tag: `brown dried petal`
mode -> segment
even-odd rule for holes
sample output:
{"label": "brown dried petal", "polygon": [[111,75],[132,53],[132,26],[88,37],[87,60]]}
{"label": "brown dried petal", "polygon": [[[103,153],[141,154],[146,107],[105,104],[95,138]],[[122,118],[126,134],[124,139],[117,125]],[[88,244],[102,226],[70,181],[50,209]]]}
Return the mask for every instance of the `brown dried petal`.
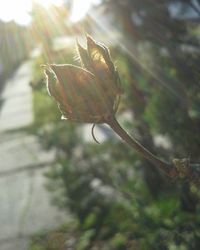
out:
{"label": "brown dried petal", "polygon": [[96,81],[95,76],[89,72],[79,67],[74,66],[70,65],[51,65],[51,68],[54,72],[56,76],[58,81],[56,83],[55,93],[51,93],[59,104],[60,109],[65,118],[77,121],[92,122],[101,122],[104,117],[109,115],[113,112],[114,100],[109,99],[108,97],[99,86]]}
{"label": "brown dried petal", "polygon": [[89,58],[88,54],[87,49],[86,49],[79,44],[78,40],[76,41],[77,49],[79,56],[81,64],[82,67],[88,69],[86,70],[91,70],[91,67]]}
{"label": "brown dried petal", "polygon": [[87,44],[88,54],[92,62],[93,70],[95,75],[100,78],[101,84],[105,90],[107,92],[113,95],[117,95],[123,93],[120,82],[119,76],[112,62],[108,48],[102,44],[97,42],[89,36],[87,36]]}

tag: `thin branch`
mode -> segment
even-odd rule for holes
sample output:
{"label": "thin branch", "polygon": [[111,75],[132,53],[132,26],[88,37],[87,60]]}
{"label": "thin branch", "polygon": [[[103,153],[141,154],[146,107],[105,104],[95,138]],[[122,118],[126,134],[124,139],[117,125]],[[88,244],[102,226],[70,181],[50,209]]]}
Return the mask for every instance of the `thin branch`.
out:
{"label": "thin branch", "polygon": [[179,177],[184,177],[198,185],[200,185],[200,164],[196,163],[191,163],[186,159],[175,159],[170,163],[164,161],[155,156],[135,139],[128,134],[120,125],[116,119],[115,116],[107,121],[107,123],[122,139],[138,152],[139,155],[146,159],[159,169],[165,173],[167,175],[172,178]]}

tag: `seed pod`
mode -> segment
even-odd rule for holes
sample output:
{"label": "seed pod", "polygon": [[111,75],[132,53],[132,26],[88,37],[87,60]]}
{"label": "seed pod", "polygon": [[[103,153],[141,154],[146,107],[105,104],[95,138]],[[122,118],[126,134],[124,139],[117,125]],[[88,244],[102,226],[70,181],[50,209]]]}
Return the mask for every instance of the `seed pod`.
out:
{"label": "seed pod", "polygon": [[109,118],[114,116],[117,110],[120,96],[122,92],[118,74],[110,58],[109,50],[105,46],[98,43],[88,36],[87,39],[87,49],[83,48],[77,41],[77,47],[81,62],[83,68],[67,64],[56,64],[44,65],[45,73],[47,81],[47,88],[49,93],[57,102],[63,118],[78,122],[97,123],[105,123]]}

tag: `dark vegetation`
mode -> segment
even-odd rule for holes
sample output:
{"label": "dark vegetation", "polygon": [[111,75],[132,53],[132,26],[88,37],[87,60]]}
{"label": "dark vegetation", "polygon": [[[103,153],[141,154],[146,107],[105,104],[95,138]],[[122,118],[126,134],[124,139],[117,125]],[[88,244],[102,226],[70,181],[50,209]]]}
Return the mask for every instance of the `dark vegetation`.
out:
{"label": "dark vegetation", "polygon": [[[111,136],[99,145],[84,140],[82,125],[60,120],[60,114],[53,100],[47,95],[42,71],[40,65],[47,62],[64,63],[73,63],[74,48],[70,47],[58,51],[53,49],[45,43],[42,54],[33,62],[33,80],[35,121],[32,131],[38,134],[44,147],[48,150],[52,148],[56,149],[56,162],[46,174],[47,178],[47,187],[52,194],[52,200],[57,207],[73,214],[70,222],[53,232],[44,232],[33,237],[30,250],[52,250],[71,249],[84,250],[88,249],[115,250],[132,249],[165,250],[198,250],[200,243],[200,195],[198,187],[189,183],[187,179],[173,180],[166,177],[148,162],[141,158],[130,148],[117,138]],[[193,5],[193,1],[151,1],[145,0],[127,1],[103,1],[103,2],[98,8],[103,8],[105,16],[111,16],[113,21],[112,25],[121,35],[119,41],[112,41],[112,30],[103,31],[102,37],[106,37],[111,43],[111,55],[117,66],[125,93],[119,108],[118,115],[125,127],[144,145],[154,153],[165,159],[171,159],[175,157],[188,157],[191,161],[200,162],[200,52],[199,48],[200,31],[196,22],[191,18],[184,18],[184,13],[192,9],[197,15],[200,9],[199,4]],[[180,15],[172,16],[169,7],[172,2],[175,9],[177,4],[181,3]],[[159,144],[154,142],[158,135],[162,135],[164,142]],[[90,17],[93,27],[98,28],[95,21]]]}
{"label": "dark vegetation", "polygon": [[0,42],[0,93],[3,88],[5,80],[9,77],[24,59],[26,59],[33,45],[29,39],[29,33],[27,28],[23,27],[20,26],[13,22],[5,23],[0,21],[0,35],[1,33]]}

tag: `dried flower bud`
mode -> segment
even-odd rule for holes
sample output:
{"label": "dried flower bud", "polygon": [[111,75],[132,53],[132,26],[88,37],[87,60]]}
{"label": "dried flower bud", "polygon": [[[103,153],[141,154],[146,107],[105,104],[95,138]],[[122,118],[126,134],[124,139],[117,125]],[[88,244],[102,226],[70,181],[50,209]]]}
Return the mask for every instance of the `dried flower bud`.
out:
{"label": "dried flower bud", "polygon": [[87,36],[87,49],[82,47],[77,40],[77,49],[79,54],[82,67],[79,67],[67,64],[63,64],[59,65],[55,64],[47,65],[43,65],[43,66],[47,80],[47,88],[49,93],[55,100],[57,102],[64,119],[69,119],[78,122],[83,122],[94,123],[92,130],[92,135],[95,141],[98,142],[94,136],[93,130],[96,123],[107,123],[119,136],[142,156],[150,162],[166,173],[170,177],[182,176],[183,177],[187,176],[191,179],[195,176],[195,182],[199,184],[199,175],[198,173],[194,175],[189,168],[189,163],[187,159],[180,160],[174,159],[172,164],[164,162],[155,156],[136,140],[128,135],[115,118],[115,114],[117,110],[119,102],[119,98],[122,93],[119,76],[111,60],[108,48],[92,39],[90,36]]}
{"label": "dried flower bud", "polygon": [[42,65],[45,69],[45,73],[47,80],[47,88],[49,93],[57,102],[64,119],[69,119],[77,122],[102,123],[106,122],[109,118],[114,116],[117,110],[119,102],[119,98],[122,92],[120,84],[120,80],[117,72],[110,58],[109,50],[103,45],[95,41],[89,36],[87,36],[87,49],[83,48],[77,41],[77,47],[81,63],[83,68],[67,64],[63,64],[59,65],[55,64],[47,65]]}

